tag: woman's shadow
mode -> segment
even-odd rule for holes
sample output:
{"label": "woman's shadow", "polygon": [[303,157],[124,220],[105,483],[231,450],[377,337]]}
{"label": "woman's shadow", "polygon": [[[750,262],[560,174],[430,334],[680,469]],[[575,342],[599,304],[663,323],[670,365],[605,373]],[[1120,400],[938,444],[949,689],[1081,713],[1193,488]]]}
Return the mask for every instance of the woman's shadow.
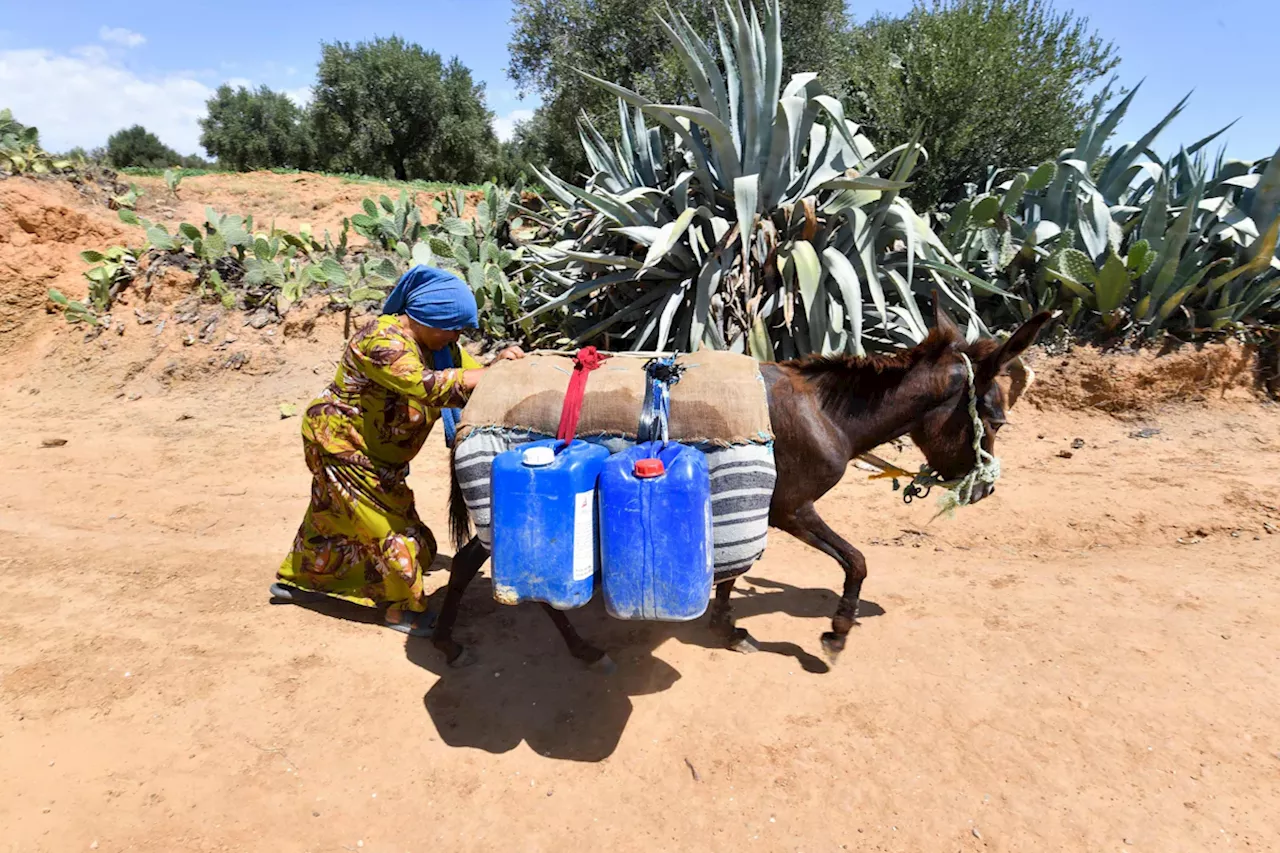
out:
{"label": "woman's shadow", "polygon": [[[409,638],[405,648],[409,660],[440,677],[424,696],[424,705],[443,742],[451,746],[478,748],[495,754],[513,750],[523,741],[543,756],[576,761],[599,761],[614,753],[632,712],[632,697],[661,692],[670,688],[682,676],[671,665],[653,655],[656,648],[669,639],[710,649],[722,648],[703,618],[687,623],[630,622],[609,618],[598,595],[591,604],[569,615],[585,640],[606,650],[617,664],[617,672],[604,676],[588,670],[568,653],[559,634],[540,608],[532,605],[502,606],[493,602],[491,582],[485,577],[476,577],[464,596],[455,634],[478,655],[478,662],[462,670],[451,669],[427,638]],[[829,590],[800,588],[758,578],[740,580],[733,607],[736,618],[778,612],[800,617],[830,616],[839,598]],[[795,657],[807,672],[827,672],[827,664],[794,644],[761,642],[760,651]],[[863,601],[859,616],[875,616],[885,612],[876,604]]]}

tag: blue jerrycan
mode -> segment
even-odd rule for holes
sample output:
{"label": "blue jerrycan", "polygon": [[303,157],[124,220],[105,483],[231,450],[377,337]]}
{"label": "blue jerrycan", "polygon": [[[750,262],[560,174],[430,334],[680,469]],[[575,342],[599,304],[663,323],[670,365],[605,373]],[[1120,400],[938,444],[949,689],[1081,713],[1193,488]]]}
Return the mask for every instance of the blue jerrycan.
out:
{"label": "blue jerrycan", "polygon": [[610,454],[605,448],[578,440],[568,443],[552,439],[525,444],[496,456],[492,470],[492,575],[495,600],[506,605],[538,600],[562,611],[587,605],[593,595],[597,558],[596,511],[596,483],[601,467]]}
{"label": "blue jerrycan", "polygon": [[709,471],[705,456],[696,449],[680,444],[654,441],[638,444],[609,458],[600,476],[601,576],[607,610],[615,618],[686,622],[700,616],[707,610],[713,578],[713,547]]}

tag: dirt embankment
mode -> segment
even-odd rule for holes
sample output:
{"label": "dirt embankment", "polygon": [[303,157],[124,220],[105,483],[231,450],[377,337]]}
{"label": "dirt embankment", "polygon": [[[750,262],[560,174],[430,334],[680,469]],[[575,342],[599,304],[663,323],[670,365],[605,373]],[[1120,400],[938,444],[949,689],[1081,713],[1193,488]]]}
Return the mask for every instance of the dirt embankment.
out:
{"label": "dirt embankment", "polygon": [[[343,219],[361,211],[364,198],[377,200],[383,194],[395,202],[403,189],[416,198],[425,223],[433,223],[438,219],[431,201],[441,196],[441,192],[407,189],[400,186],[311,174],[280,174],[269,172],[189,176],[181,180],[176,198],[161,179],[122,176],[122,180],[134,183],[144,192],[136,207],[139,215],[172,225],[184,221],[198,224],[205,220],[205,207],[211,207],[221,214],[253,215],[256,228],[264,230],[271,225],[295,232],[304,224],[309,225],[316,236],[322,238],[326,229],[337,240]],[[465,193],[464,215],[472,214],[482,194],[473,191]],[[352,232],[351,239],[358,244],[362,240]]]}
{"label": "dirt embankment", "polygon": [[12,178],[0,181],[0,356],[29,346],[52,326],[43,309],[50,287],[62,290],[72,298],[81,298],[87,289],[82,275],[87,266],[78,257],[82,250],[123,243],[130,237],[129,229],[108,208],[89,206],[71,184],[57,180],[39,181]]}

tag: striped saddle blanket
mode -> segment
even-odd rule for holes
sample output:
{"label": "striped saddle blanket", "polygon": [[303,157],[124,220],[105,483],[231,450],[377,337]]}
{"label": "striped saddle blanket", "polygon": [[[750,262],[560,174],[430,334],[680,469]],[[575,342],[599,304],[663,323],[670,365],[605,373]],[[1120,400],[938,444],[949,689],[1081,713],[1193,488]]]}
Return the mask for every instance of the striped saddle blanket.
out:
{"label": "striped saddle blanket", "polygon": [[[746,444],[726,447],[713,445],[695,445],[705,453],[709,465],[713,524],[715,581],[727,580],[746,572],[764,552],[767,540],[769,509],[776,478],[772,444]],[[456,445],[454,460],[455,473],[478,536],[487,548],[491,546],[491,471],[493,460],[498,454],[525,443],[551,437],[540,433],[491,427],[473,429]],[[583,440],[603,445],[612,452],[618,452],[635,443],[625,438],[580,436]]]}

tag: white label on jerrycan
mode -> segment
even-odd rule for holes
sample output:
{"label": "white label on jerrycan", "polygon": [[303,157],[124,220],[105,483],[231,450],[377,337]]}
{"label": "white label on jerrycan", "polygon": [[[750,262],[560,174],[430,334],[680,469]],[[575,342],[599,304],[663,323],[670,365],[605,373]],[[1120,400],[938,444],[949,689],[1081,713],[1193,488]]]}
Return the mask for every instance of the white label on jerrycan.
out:
{"label": "white label on jerrycan", "polygon": [[575,497],[574,533],[573,548],[573,568],[572,575],[574,581],[583,581],[591,578],[594,572],[595,534],[594,491],[580,492]]}

